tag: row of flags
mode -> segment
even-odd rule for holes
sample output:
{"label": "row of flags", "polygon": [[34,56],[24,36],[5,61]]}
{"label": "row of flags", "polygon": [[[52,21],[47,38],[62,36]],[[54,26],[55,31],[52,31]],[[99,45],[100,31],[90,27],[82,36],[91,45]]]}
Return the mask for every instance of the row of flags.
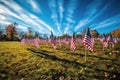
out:
{"label": "row of flags", "polygon": [[52,31],[51,32],[51,36],[50,37],[51,43],[53,48],[56,49],[57,47],[56,41],[56,37],[54,37]]}
{"label": "row of flags", "polygon": [[108,38],[104,33],[103,38],[92,38],[91,36],[89,26],[86,31],[85,35],[83,39],[76,39],[75,34],[75,32],[73,32],[72,38],[69,40],[66,36],[65,40],[61,40],[56,38],[51,31],[51,35],[49,40],[41,40],[37,37],[33,39],[24,39],[26,38],[21,39],[21,45],[29,44],[33,44],[35,48],[39,48],[41,46],[39,46],[41,42],[45,42],[47,44],[52,44],[50,45],[54,48],[52,49],[56,49],[57,47],[57,43],[59,43],[60,47],[62,42],[66,44],[66,45],[70,43],[70,49],[73,53],[74,52],[77,46],[77,40],[80,44],[81,43],[92,52],[94,51],[94,44],[95,40],[100,40],[102,43],[104,47],[108,47],[109,44],[113,45],[111,46],[114,47],[114,44],[118,42],[117,41],[120,41],[120,40],[117,39],[116,37],[114,40],[111,34],[109,34]]}
{"label": "row of flags", "polygon": [[114,48],[114,44],[117,43],[117,39],[115,37],[114,40],[111,34],[109,34],[108,38],[104,33],[103,35],[103,39],[100,41],[102,42],[104,47],[108,47],[110,44],[112,48],[113,46]]}
{"label": "row of flags", "polygon": [[26,44],[30,45],[31,44],[35,46],[35,48],[39,48],[40,40],[39,38],[31,39],[27,39],[23,38],[22,40],[21,38],[21,46],[25,45]]}

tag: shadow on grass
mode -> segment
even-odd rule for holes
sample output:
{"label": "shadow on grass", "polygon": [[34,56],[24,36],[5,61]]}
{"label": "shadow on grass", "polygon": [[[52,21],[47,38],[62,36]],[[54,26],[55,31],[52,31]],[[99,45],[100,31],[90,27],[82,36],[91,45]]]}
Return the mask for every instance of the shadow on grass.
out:
{"label": "shadow on grass", "polygon": [[102,57],[93,55],[87,55],[87,57],[92,57],[97,58],[101,60],[112,60],[114,59]]}
{"label": "shadow on grass", "polygon": [[[114,59],[102,57],[93,55],[86,55],[87,57],[96,58],[97,58],[101,60],[114,60]],[[66,52],[66,54],[69,54],[74,56],[85,57],[85,54],[75,53],[77,52],[74,53],[70,52]]]}
{"label": "shadow on grass", "polygon": [[[30,49],[26,49],[32,52],[38,56],[39,56],[46,59],[50,59],[50,60],[62,62],[64,65],[67,64],[69,64],[79,69],[81,67],[85,68],[86,67],[90,69],[92,69],[96,72],[100,72],[101,73],[106,72],[112,75],[116,75],[116,78],[114,79],[118,78],[116,79],[120,79],[119,74],[120,76],[120,73],[113,71],[100,69],[98,68],[93,68],[93,66],[89,65],[91,63],[87,62],[83,64],[79,63],[75,61],[71,61],[67,59],[63,59],[58,57],[54,55],[49,54],[51,53],[53,53],[45,50],[40,50],[38,51],[34,49],[28,48]],[[101,75],[96,75],[90,76],[87,74],[81,74],[82,76],[93,77],[91,78],[103,79],[101,78],[105,79],[105,77]],[[110,59],[96,56],[88,55],[90,57],[94,57],[106,60],[112,60]],[[67,65],[67,67],[62,65],[63,67],[67,68],[70,66]],[[81,54],[77,54],[75,55],[79,55]],[[83,54],[82,56],[84,56]]]}
{"label": "shadow on grass", "polygon": [[79,66],[86,67],[88,65],[81,64],[75,61],[71,61],[66,59],[64,59],[54,56],[56,55],[51,55],[48,53],[53,53],[45,50],[43,50],[37,51],[33,49],[29,49],[31,48],[27,49],[28,50],[33,52],[37,55],[43,58],[48,59],[55,61],[59,61],[64,63],[65,64],[71,64],[76,67]]}

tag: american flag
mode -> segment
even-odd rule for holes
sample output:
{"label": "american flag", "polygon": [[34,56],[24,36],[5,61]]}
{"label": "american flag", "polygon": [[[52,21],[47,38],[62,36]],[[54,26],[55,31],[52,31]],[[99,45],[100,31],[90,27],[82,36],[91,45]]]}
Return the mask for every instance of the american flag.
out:
{"label": "american flag", "polygon": [[21,46],[25,45],[25,38],[24,38],[22,39],[21,40]]}
{"label": "american flag", "polygon": [[105,34],[103,34],[103,37],[102,42],[104,47],[108,47],[108,44],[107,39]]}
{"label": "american flag", "polygon": [[59,45],[60,47],[61,45],[61,41],[60,37],[58,41]]}
{"label": "american flag", "polygon": [[114,47],[114,42],[113,38],[111,34],[110,33],[107,39],[108,44],[112,44],[112,47]]}
{"label": "american flag", "polygon": [[35,38],[34,40],[34,44],[35,48],[39,48],[40,39],[39,38]]}
{"label": "american flag", "polygon": [[115,43],[119,42],[119,38],[117,37],[115,37],[114,40]]}
{"label": "american flag", "polygon": [[35,38],[33,40],[34,46],[35,48],[39,48],[40,46],[39,45],[41,41],[40,41],[39,37],[38,32],[35,32]]}
{"label": "american flag", "polygon": [[64,43],[66,44],[69,44],[69,40],[67,35],[66,34],[65,41]]}
{"label": "american flag", "polygon": [[87,28],[85,36],[83,40],[83,45],[84,45],[91,51],[93,51],[93,42],[92,42],[90,33],[89,28]]}
{"label": "american flag", "polygon": [[76,48],[76,43],[75,32],[73,32],[73,36],[72,36],[70,49],[74,52]]}
{"label": "american flag", "polygon": [[52,46],[55,50],[57,48],[56,41],[56,37],[54,37],[52,31],[51,32],[51,36],[50,37]]}

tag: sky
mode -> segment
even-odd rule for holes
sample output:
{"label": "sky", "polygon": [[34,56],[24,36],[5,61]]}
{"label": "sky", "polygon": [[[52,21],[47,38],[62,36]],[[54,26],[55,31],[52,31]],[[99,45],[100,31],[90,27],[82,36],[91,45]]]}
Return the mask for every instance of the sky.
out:
{"label": "sky", "polygon": [[52,31],[54,35],[70,34],[74,31],[77,33],[81,33],[85,28],[90,27],[90,30],[92,30],[96,29],[100,34],[107,33],[108,33],[118,28],[120,28],[120,0],[0,0],[0,26],[1,28],[5,28],[6,26],[15,22],[18,24],[16,27],[18,31],[20,31],[27,32],[29,27],[30,28],[35,32],[36,31],[40,33],[48,34]]}

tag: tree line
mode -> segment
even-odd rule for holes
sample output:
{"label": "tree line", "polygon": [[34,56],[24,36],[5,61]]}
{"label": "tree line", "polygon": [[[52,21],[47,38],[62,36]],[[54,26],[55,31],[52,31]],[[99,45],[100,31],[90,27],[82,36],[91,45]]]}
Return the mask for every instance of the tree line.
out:
{"label": "tree line", "polygon": [[[17,28],[15,27],[19,24],[16,23],[12,23],[14,24],[10,24],[5,27],[5,29],[0,29],[0,41],[17,41],[22,40],[20,39],[24,37],[27,38],[34,38],[36,36],[40,38],[44,39],[48,38],[48,35],[46,34],[40,34],[40,33],[36,31],[34,34],[32,31],[32,29],[28,28],[28,32],[25,33],[21,31],[22,32],[18,32]],[[99,34],[97,30],[91,30],[91,36],[95,38],[98,37],[102,37],[102,34]],[[118,28],[118,29],[111,32],[114,38],[115,37],[120,37],[120,28]],[[81,38],[81,40],[84,36],[86,29],[84,29],[81,33],[77,34],[76,33],[76,38]],[[57,38],[64,39],[67,37],[70,38],[72,37],[68,34],[64,34],[60,36],[57,36]]]}

